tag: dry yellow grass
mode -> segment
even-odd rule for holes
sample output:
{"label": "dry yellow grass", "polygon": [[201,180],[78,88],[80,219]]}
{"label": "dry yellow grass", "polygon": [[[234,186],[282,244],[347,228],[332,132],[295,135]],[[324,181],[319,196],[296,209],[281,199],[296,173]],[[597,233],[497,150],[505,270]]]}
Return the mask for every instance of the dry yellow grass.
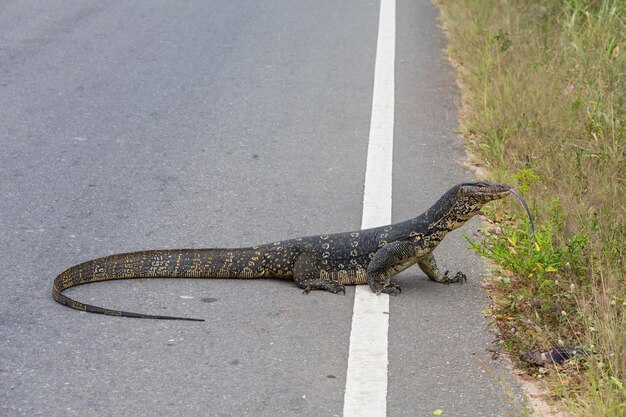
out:
{"label": "dry yellow grass", "polygon": [[[510,318],[519,325],[515,335],[507,334],[506,323],[500,323],[505,346],[513,353],[529,348],[538,348],[561,342],[582,345],[591,353],[588,358],[550,372],[554,393],[570,401],[571,406],[584,416],[626,415],[626,266],[624,260],[626,249],[626,24],[626,2],[613,0],[533,0],[438,0],[444,26],[450,39],[449,54],[457,64],[463,97],[462,132],[467,139],[476,163],[484,167],[493,179],[518,184],[532,205],[540,227],[538,238],[544,240],[533,250],[534,241],[520,237],[515,206],[493,216],[513,221],[478,250],[498,262],[505,279],[496,279],[488,285],[494,302],[494,315]],[[510,297],[512,288],[522,297],[513,301]],[[517,262],[522,255],[537,264]]]}

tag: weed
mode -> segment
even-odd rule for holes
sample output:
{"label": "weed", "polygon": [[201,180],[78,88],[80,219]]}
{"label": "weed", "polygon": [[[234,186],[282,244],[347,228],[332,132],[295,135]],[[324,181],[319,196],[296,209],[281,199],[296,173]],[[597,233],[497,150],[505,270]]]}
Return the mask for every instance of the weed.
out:
{"label": "weed", "polygon": [[518,185],[519,190],[523,192],[527,192],[529,188],[532,184],[540,181],[540,178],[534,170],[530,168],[520,169],[513,173],[513,178],[518,182],[519,186]]}

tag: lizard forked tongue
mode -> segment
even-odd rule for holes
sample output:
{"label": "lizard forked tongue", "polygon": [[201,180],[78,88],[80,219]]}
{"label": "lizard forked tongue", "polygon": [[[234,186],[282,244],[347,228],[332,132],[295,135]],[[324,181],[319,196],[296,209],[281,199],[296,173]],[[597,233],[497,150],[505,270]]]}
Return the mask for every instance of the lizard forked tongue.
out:
{"label": "lizard forked tongue", "polygon": [[521,195],[515,190],[511,188],[510,191],[513,194],[517,197],[523,206],[528,216],[530,224],[530,229],[531,235],[535,236],[534,235],[534,225],[530,210],[527,204]]}

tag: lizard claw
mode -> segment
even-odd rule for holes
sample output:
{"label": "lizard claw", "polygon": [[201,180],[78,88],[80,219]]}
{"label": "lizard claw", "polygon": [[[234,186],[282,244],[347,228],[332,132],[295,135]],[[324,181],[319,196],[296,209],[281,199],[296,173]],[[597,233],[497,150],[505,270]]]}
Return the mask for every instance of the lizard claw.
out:
{"label": "lizard claw", "polygon": [[397,284],[393,282],[390,282],[383,285],[375,291],[378,296],[382,293],[388,294],[397,295],[401,293],[401,287]]}
{"label": "lizard claw", "polygon": [[444,274],[444,276],[446,279],[446,285],[448,285],[451,283],[457,283],[462,284],[467,281],[467,277],[464,273],[460,272],[457,272],[454,277],[448,277],[449,271],[450,270],[446,270]]}
{"label": "lizard claw", "polygon": [[346,294],[346,290],[344,285],[337,283],[325,289],[335,294],[340,293],[338,292],[343,292],[343,296],[344,295]]}
{"label": "lizard claw", "polygon": [[308,294],[312,290],[325,290],[335,294],[342,292],[345,296],[346,292],[345,286],[344,286],[338,282],[332,281],[326,281],[321,283],[317,282],[305,286],[301,286],[301,288],[304,288],[302,294]]}
{"label": "lizard claw", "polygon": [[324,282],[319,288],[330,292],[336,294],[342,291],[345,296],[346,292],[345,286],[336,281],[327,281],[329,282]]}

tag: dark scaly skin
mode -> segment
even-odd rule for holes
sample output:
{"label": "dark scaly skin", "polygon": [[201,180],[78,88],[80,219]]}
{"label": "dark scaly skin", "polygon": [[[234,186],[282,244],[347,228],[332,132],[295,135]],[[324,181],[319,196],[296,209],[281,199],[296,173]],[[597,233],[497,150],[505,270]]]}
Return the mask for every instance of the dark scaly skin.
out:
{"label": "dark scaly skin", "polygon": [[444,194],[432,207],[416,218],[395,224],[358,231],[298,238],[247,248],[223,249],[190,249],[156,250],[119,254],[88,261],[70,268],[58,275],[54,281],[52,295],[57,302],[76,309],[94,313],[128,317],[191,320],[203,321],[198,319],[142,314],[107,309],[78,302],[62,294],[65,289],[85,283],[118,279],[145,278],[280,278],[292,279],[306,292],[313,290],[325,290],[334,293],[345,292],[345,285],[368,284],[374,292],[392,294],[400,293],[400,287],[389,279],[393,276],[416,263],[430,279],[440,283],[462,282],[467,278],[460,272],[453,277],[440,273],[432,253],[447,233],[459,227],[480,211],[485,203],[507,196],[512,191],[508,185],[476,181],[457,185]]}

